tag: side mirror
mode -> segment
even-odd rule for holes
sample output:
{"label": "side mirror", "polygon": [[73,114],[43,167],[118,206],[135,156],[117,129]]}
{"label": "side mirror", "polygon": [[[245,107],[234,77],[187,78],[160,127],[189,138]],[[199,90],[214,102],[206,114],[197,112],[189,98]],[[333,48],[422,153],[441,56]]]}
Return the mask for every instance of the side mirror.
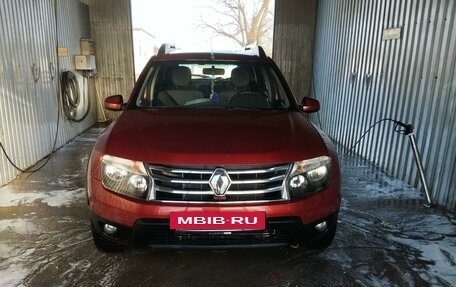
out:
{"label": "side mirror", "polygon": [[115,111],[120,111],[122,110],[124,105],[123,101],[123,97],[120,95],[114,95],[106,98],[104,102],[104,108],[108,110]]}
{"label": "side mirror", "polygon": [[308,97],[304,97],[302,101],[302,110],[307,113],[313,113],[319,111],[320,107],[320,105],[319,101],[313,98]]}

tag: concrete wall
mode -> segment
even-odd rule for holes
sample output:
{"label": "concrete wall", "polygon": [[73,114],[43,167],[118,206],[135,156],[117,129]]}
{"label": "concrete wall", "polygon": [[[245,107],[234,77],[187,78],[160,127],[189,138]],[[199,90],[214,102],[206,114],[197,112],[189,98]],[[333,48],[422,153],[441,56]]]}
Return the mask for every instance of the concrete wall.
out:
{"label": "concrete wall", "polygon": [[296,98],[300,101],[304,97],[310,95],[310,90],[312,79],[312,66],[314,39],[315,19],[315,12],[316,0],[277,0],[275,4],[274,32],[273,49],[273,58],[284,74]]}

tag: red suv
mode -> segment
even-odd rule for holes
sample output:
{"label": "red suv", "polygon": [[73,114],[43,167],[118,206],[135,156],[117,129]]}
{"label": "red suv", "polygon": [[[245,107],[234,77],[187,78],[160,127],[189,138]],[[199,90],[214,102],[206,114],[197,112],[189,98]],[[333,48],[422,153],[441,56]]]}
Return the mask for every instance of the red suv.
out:
{"label": "red suv", "polygon": [[338,159],[330,140],[307,120],[306,113],[319,111],[319,101],[307,97],[298,105],[284,78],[272,59],[268,58],[260,47],[252,47],[240,52],[185,53],[177,51],[171,45],[163,45],[156,56],[152,57],[139,78],[127,103],[118,95],[105,99],[105,109],[123,112],[117,121],[109,126],[98,138],[90,157],[87,175],[87,192],[91,215],[92,233],[96,248],[106,252],[123,250],[128,247],[167,248],[209,248],[293,246],[303,246],[322,249],[330,245],[335,235],[340,201],[340,175]]}

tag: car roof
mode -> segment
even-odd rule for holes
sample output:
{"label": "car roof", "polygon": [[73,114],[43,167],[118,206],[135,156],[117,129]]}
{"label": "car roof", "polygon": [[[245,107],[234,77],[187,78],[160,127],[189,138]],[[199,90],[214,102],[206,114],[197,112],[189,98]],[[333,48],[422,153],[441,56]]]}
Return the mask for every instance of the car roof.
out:
{"label": "car roof", "polygon": [[160,48],[157,54],[153,58],[157,61],[177,61],[206,60],[215,61],[219,60],[224,61],[240,61],[263,62],[267,62],[269,59],[264,52],[264,50],[259,46],[249,46],[242,50],[222,51],[192,51],[180,50],[176,49],[174,45],[167,44],[163,44]]}

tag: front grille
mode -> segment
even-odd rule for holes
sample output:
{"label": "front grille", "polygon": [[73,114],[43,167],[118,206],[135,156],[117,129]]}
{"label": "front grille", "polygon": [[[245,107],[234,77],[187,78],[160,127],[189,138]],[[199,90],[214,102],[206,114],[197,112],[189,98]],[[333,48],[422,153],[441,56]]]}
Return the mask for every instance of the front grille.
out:
{"label": "front grille", "polygon": [[278,200],[283,199],[283,184],[291,165],[287,164],[286,165],[246,167],[239,168],[235,167],[224,167],[231,180],[231,184],[223,199],[214,196],[214,192],[211,188],[209,182],[216,168],[186,168],[152,165],[148,165],[149,170],[154,183],[154,197],[156,200],[196,202],[224,202]]}
{"label": "front grille", "polygon": [[233,246],[274,245],[278,246],[283,245],[287,245],[289,240],[285,234],[274,231],[254,232],[248,232],[229,234],[225,235],[220,232],[220,234],[214,233],[177,233],[169,231],[163,232],[158,232],[149,237],[148,247],[157,247],[163,245],[173,246],[171,245],[180,246],[225,246],[229,245]]}
{"label": "front grille", "polygon": [[171,230],[167,220],[159,221],[161,220],[144,219],[138,220],[135,225],[131,244],[136,247],[163,248],[186,247],[211,247],[215,248],[220,247],[267,247],[288,245],[291,242],[297,242],[300,235],[302,224],[299,220],[286,218],[285,220],[281,220],[274,222],[267,222],[265,230],[257,231],[221,232],[188,232]]}

